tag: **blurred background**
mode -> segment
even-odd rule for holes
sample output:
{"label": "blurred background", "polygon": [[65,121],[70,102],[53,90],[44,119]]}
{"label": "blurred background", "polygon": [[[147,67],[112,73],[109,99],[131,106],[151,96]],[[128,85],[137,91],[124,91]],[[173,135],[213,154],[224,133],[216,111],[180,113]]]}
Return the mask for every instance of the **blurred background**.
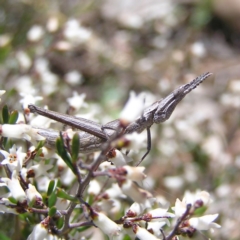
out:
{"label": "blurred background", "polygon": [[[240,173],[240,96],[240,1],[236,0],[134,0],[67,0],[43,0],[39,1],[29,0],[0,0],[0,88],[8,91],[2,96],[1,108],[5,103],[12,110],[22,111],[20,94],[27,95],[42,96],[41,106],[48,105],[50,109],[65,113],[68,105],[66,99],[72,96],[75,90],[78,94],[84,93],[86,102],[98,109],[96,117],[100,122],[105,123],[118,117],[131,90],[138,92],[144,91],[158,99],[163,97],[182,84],[186,83],[204,72],[212,72],[213,76],[186,97],[179,105],[169,121],[152,129],[153,139],[153,149],[143,164],[147,166],[146,172],[149,177],[148,189],[156,195],[162,195],[173,204],[177,197],[181,198],[186,190],[205,190],[211,193],[214,201],[208,213],[219,213],[218,223],[223,227],[215,232],[212,239],[240,239],[240,209]],[[16,221],[12,215],[2,215],[0,230],[12,239],[16,239],[16,226],[22,226],[21,220]],[[204,239],[205,232],[196,239]]]}

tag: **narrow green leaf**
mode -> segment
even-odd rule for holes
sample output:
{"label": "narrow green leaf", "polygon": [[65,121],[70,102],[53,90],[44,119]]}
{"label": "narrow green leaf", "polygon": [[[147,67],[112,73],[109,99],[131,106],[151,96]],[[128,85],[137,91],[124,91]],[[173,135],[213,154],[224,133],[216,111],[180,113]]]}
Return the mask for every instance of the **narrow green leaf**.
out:
{"label": "narrow green leaf", "polygon": [[66,150],[64,145],[64,141],[61,133],[60,131],[60,139],[59,137],[56,141],[56,146],[58,155],[60,156],[67,165],[72,171],[75,175],[76,174],[75,169],[71,160],[71,158],[69,154]]}
{"label": "narrow green leaf", "polygon": [[9,120],[9,112],[8,107],[6,104],[2,109],[2,115],[3,123],[7,124]]}
{"label": "narrow green leaf", "polygon": [[58,209],[54,206],[50,208],[48,214],[51,218],[52,217],[56,214],[57,210]]}
{"label": "narrow green leaf", "polygon": [[58,187],[56,193],[57,197],[72,201],[72,202],[79,203],[78,199],[77,198],[70,195],[63,190],[59,188]]}
{"label": "narrow green leaf", "polygon": [[62,227],[64,223],[64,219],[65,218],[61,217],[57,219],[56,224],[56,225],[58,229],[62,228]]}
{"label": "narrow green leaf", "polygon": [[50,196],[55,190],[57,185],[57,181],[53,180],[52,179],[49,183],[47,192],[47,196]]}
{"label": "narrow green leaf", "polygon": [[41,140],[43,141],[39,141],[37,146],[36,149],[37,151],[44,146],[45,142],[45,140]]}
{"label": "narrow green leaf", "polygon": [[78,156],[80,147],[80,143],[79,134],[77,133],[75,133],[72,140],[72,160],[74,164],[78,159]]}
{"label": "narrow green leaf", "polygon": [[17,204],[17,200],[15,198],[11,197],[9,197],[8,200],[12,203]]}
{"label": "narrow green leaf", "polygon": [[11,112],[8,123],[11,124],[15,124],[17,122],[19,114],[18,111],[15,110]]}
{"label": "narrow green leaf", "polygon": [[55,206],[57,199],[57,195],[53,192],[48,199],[48,207],[50,208],[54,206]]}

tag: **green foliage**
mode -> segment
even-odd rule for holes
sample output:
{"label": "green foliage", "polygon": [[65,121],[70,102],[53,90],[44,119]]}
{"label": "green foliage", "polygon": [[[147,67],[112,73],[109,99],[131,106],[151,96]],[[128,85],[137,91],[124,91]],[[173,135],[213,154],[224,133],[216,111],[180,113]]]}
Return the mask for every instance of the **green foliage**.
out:
{"label": "green foliage", "polygon": [[52,217],[56,214],[57,210],[58,209],[54,206],[50,208],[48,214],[51,218]]}
{"label": "green foliage", "polygon": [[53,180],[52,179],[49,183],[47,192],[47,196],[50,196],[55,190],[57,185],[57,181]]}
{"label": "green foliage", "polygon": [[72,201],[72,202],[79,203],[78,199],[77,198],[70,195],[63,190],[64,189],[57,188],[57,189],[56,193],[57,197]]}
{"label": "green foliage", "polygon": [[56,147],[58,155],[60,156],[67,165],[73,172],[75,175],[76,173],[74,166],[72,162],[72,160],[69,154],[65,148],[64,143],[63,136],[62,138],[62,134],[60,131],[60,139],[59,137],[56,141]]}
{"label": "green foliage", "polygon": [[17,122],[19,114],[18,115],[18,111],[15,110],[10,113],[10,114],[8,123],[11,124],[15,124]]}
{"label": "green foliage", "polygon": [[3,240],[11,240],[11,238],[7,237],[4,233],[0,231],[0,239]]}
{"label": "green foliage", "polygon": [[71,153],[72,158],[72,162],[74,163],[78,160],[78,156],[80,147],[80,143],[79,134],[77,133],[75,133],[72,140],[72,155]]}
{"label": "green foliage", "polygon": [[55,206],[57,200],[57,196],[54,191],[49,197],[48,200],[48,207],[50,208],[54,206]]}
{"label": "green foliage", "polygon": [[8,107],[6,104],[2,109],[2,117],[3,123],[7,124],[9,121],[9,116],[10,118]]}
{"label": "green foliage", "polygon": [[207,0],[202,0],[204,1],[199,1],[194,10],[191,16],[191,22],[193,26],[197,28],[201,28],[207,25],[210,21],[212,17],[212,5],[211,1]]}

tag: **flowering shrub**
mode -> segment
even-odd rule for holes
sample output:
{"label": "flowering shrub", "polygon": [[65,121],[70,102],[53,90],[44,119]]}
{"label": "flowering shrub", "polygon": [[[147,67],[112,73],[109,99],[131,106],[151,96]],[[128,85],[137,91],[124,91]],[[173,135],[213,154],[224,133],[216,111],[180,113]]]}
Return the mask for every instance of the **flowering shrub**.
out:
{"label": "flowering shrub", "polygon": [[[1,140],[1,151],[2,159],[1,164],[5,171],[6,176],[0,176],[0,187],[6,191],[0,197],[0,211],[4,214],[12,214],[23,216],[26,222],[31,222],[32,230],[27,239],[93,239],[100,231],[111,239],[161,239],[166,240],[179,239],[183,237],[192,237],[198,231],[213,230],[221,227],[215,221],[219,214],[204,214],[211,203],[211,196],[207,191],[186,192],[181,200],[177,198],[173,207],[163,197],[155,196],[145,189],[144,181],[147,177],[143,166],[135,166],[133,158],[124,152],[125,148],[137,152],[144,144],[144,139],[137,134],[123,136],[118,134],[104,143],[98,152],[88,155],[81,153],[81,136],[77,131],[70,129],[55,131],[48,129],[50,121],[43,120],[28,111],[26,96],[21,96],[24,98],[19,102],[23,103],[25,123],[18,121],[18,111],[9,112],[7,105],[2,108],[2,120],[0,128]],[[131,114],[136,117],[142,109],[143,98],[132,93],[131,98],[120,116],[125,123],[135,119],[127,118]],[[80,96],[80,106],[76,106],[76,101],[68,100],[71,108],[77,110],[88,105],[84,101],[84,96]],[[32,101],[40,97],[27,96]],[[75,92],[73,98],[78,97]],[[0,91],[1,95],[5,91]],[[51,140],[49,136],[54,136]],[[121,146],[121,150],[116,149]]]}

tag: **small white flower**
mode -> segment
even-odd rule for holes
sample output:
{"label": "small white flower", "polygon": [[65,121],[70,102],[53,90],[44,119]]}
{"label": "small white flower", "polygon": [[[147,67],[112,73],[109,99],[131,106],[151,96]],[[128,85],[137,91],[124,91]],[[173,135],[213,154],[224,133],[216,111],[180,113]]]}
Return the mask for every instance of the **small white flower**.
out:
{"label": "small white flower", "polygon": [[47,175],[47,171],[53,167],[53,165],[49,164],[45,164],[44,161],[40,161],[40,163],[35,165],[28,168],[28,172],[33,172],[35,178],[36,178],[42,175]]}
{"label": "small white flower", "polygon": [[1,180],[5,183],[0,185],[3,186],[7,186],[13,198],[21,203],[25,201],[26,199],[26,195],[24,191],[21,186],[20,182],[19,182],[16,170],[15,169],[12,173],[11,179],[7,178],[1,178]]}
{"label": "small white flower", "polygon": [[44,35],[44,31],[42,27],[38,25],[34,25],[34,27],[33,25],[29,31],[28,30],[27,36],[28,40],[32,42],[36,42],[40,40],[43,36]]}
{"label": "small white flower", "polygon": [[168,218],[173,218],[176,216],[172,213],[167,212],[168,208],[156,208],[158,209],[154,209],[148,212],[147,214],[149,214],[153,217],[151,218],[156,218],[151,221],[163,221],[168,224],[169,224]]}
{"label": "small white flower", "polygon": [[35,186],[34,186],[31,184],[29,184],[28,187],[29,188],[25,190],[27,197],[28,204],[29,202],[31,205],[38,204],[38,202],[42,202],[42,197],[40,193],[36,190]]}
{"label": "small white flower", "polygon": [[[7,91],[4,90],[0,90],[0,96],[1,96]],[[1,99],[0,97],[0,101],[1,103]]]}
{"label": "small white flower", "polygon": [[160,230],[160,228],[161,230],[163,226],[166,225],[167,221],[158,221],[156,222],[148,222],[147,229],[149,231],[153,232],[154,235],[158,237],[162,236],[162,234]]}
{"label": "small white flower", "polygon": [[65,77],[66,82],[73,86],[81,84],[83,81],[83,79],[81,73],[77,72],[79,71],[73,70],[75,71],[71,71],[66,74]]}
{"label": "small white flower", "polygon": [[32,128],[30,125],[22,124],[2,124],[4,125],[0,125],[0,134],[5,137],[21,139],[24,139],[28,141],[38,141],[46,139],[37,133],[37,129]]}
{"label": "small white flower", "polygon": [[121,110],[120,119],[121,119],[129,123],[135,120],[136,120],[136,118],[140,116],[143,111],[144,107],[144,101],[145,97],[143,93],[141,93],[138,95],[136,95],[136,93],[132,91],[131,90],[129,98],[122,111]]}
{"label": "small white flower", "polygon": [[83,43],[90,39],[91,35],[92,34],[90,30],[81,26],[80,26],[79,22],[75,19],[70,19],[72,20],[67,21],[65,27],[63,34],[64,34],[65,38],[73,43]]}
{"label": "small white flower", "polygon": [[122,167],[127,171],[126,176],[129,179],[137,182],[141,182],[146,178],[146,174],[144,174],[145,167],[140,167],[142,166],[137,167],[125,166]]}
{"label": "small white flower", "polygon": [[4,34],[0,35],[0,47],[4,47],[9,44],[11,40],[11,36],[8,34]]}
{"label": "small white flower", "polygon": [[116,167],[120,167],[123,166],[132,161],[132,159],[125,154],[124,154],[118,150],[116,148],[115,151],[116,155],[112,158],[111,159],[112,162],[114,162],[114,164]]}
{"label": "small white flower", "polygon": [[142,214],[145,209],[145,208],[144,204],[139,204],[141,203],[134,202],[127,211],[126,214],[127,215],[133,216],[137,216],[141,214]]}
{"label": "small white flower", "polygon": [[13,146],[10,150],[9,148],[9,153],[3,150],[0,150],[0,153],[6,158],[0,163],[3,165],[8,165],[8,166],[11,171],[15,170],[20,171],[22,168],[23,160],[25,159],[26,155],[26,153],[23,153],[21,147],[16,150],[16,146],[14,144]]}
{"label": "small white flower", "polygon": [[218,216],[218,214],[214,214],[212,215],[206,215],[201,217],[197,217],[191,218],[189,220],[190,227],[191,226],[196,229],[201,230],[208,230],[214,228],[221,228],[221,226],[213,222]]}
{"label": "small white flower", "polygon": [[126,180],[122,183],[121,184],[121,188],[123,193],[128,196],[136,202],[141,203],[147,204],[148,200],[152,195],[146,191],[137,187],[136,183],[135,185],[131,180]]}
{"label": "small white flower", "polygon": [[22,70],[26,71],[27,70],[31,67],[32,62],[30,58],[27,54],[26,52],[22,51],[18,51],[16,54],[16,59],[18,60],[19,66],[20,66]]}
{"label": "small white flower", "polygon": [[47,22],[47,23],[46,27],[49,32],[54,32],[58,30],[59,26],[59,21],[57,17],[50,17]]}
{"label": "small white flower", "polygon": [[36,96],[32,94],[24,93],[26,92],[21,92],[20,94],[22,98],[20,101],[20,102],[22,105],[24,110],[28,109],[28,105],[31,104],[36,104],[36,102],[41,100],[44,98],[40,96]]}
{"label": "small white flower", "polygon": [[18,92],[22,92],[23,94],[23,92],[27,94],[31,94],[34,95],[36,91],[36,90],[32,83],[33,83],[33,81],[30,76],[26,75],[19,77],[14,83],[14,87],[16,88]]}
{"label": "small white flower", "polygon": [[136,225],[135,229],[134,230],[135,233],[137,238],[140,240],[158,240],[158,238],[152,234],[147,230],[144,228],[140,227]]}
{"label": "small white flower", "polygon": [[53,235],[48,232],[48,223],[45,223],[49,221],[45,219],[44,219],[43,221],[35,226],[31,234],[28,236],[27,240],[58,240],[59,238],[57,236]]}
{"label": "small white flower", "polygon": [[94,180],[90,181],[88,189],[88,194],[94,195],[95,196],[99,194],[101,190],[101,186],[98,181],[93,179]]}
{"label": "small white flower", "polygon": [[0,213],[10,213],[18,215],[20,213],[18,213],[16,208],[10,207],[7,206],[9,205],[14,206],[14,204],[7,199],[9,198],[5,198],[1,197],[0,202]]}
{"label": "small white flower", "polygon": [[104,233],[110,237],[117,236],[119,235],[121,230],[120,226],[119,226],[113,221],[104,214],[100,212],[94,212],[93,221],[94,224],[101,229]]}
{"label": "small white flower", "polygon": [[78,93],[74,91],[73,94],[73,96],[72,97],[67,99],[68,104],[73,108],[74,108],[75,111],[77,111],[81,108],[83,107],[87,107],[88,105],[89,104],[85,103],[85,100],[84,102],[86,95],[84,94],[78,94]]}
{"label": "small white flower", "polygon": [[185,213],[186,209],[186,202],[184,201],[180,201],[177,197],[175,204],[176,205],[172,208],[175,212],[176,217],[180,217]]}
{"label": "small white flower", "polygon": [[196,42],[192,44],[191,49],[192,54],[200,58],[204,57],[206,54],[206,49],[203,43],[201,42]]}
{"label": "small white flower", "polygon": [[126,198],[126,195],[123,194],[121,188],[117,185],[119,184],[113,183],[110,189],[109,187],[105,192],[105,195],[106,193],[109,199],[116,198]]}

